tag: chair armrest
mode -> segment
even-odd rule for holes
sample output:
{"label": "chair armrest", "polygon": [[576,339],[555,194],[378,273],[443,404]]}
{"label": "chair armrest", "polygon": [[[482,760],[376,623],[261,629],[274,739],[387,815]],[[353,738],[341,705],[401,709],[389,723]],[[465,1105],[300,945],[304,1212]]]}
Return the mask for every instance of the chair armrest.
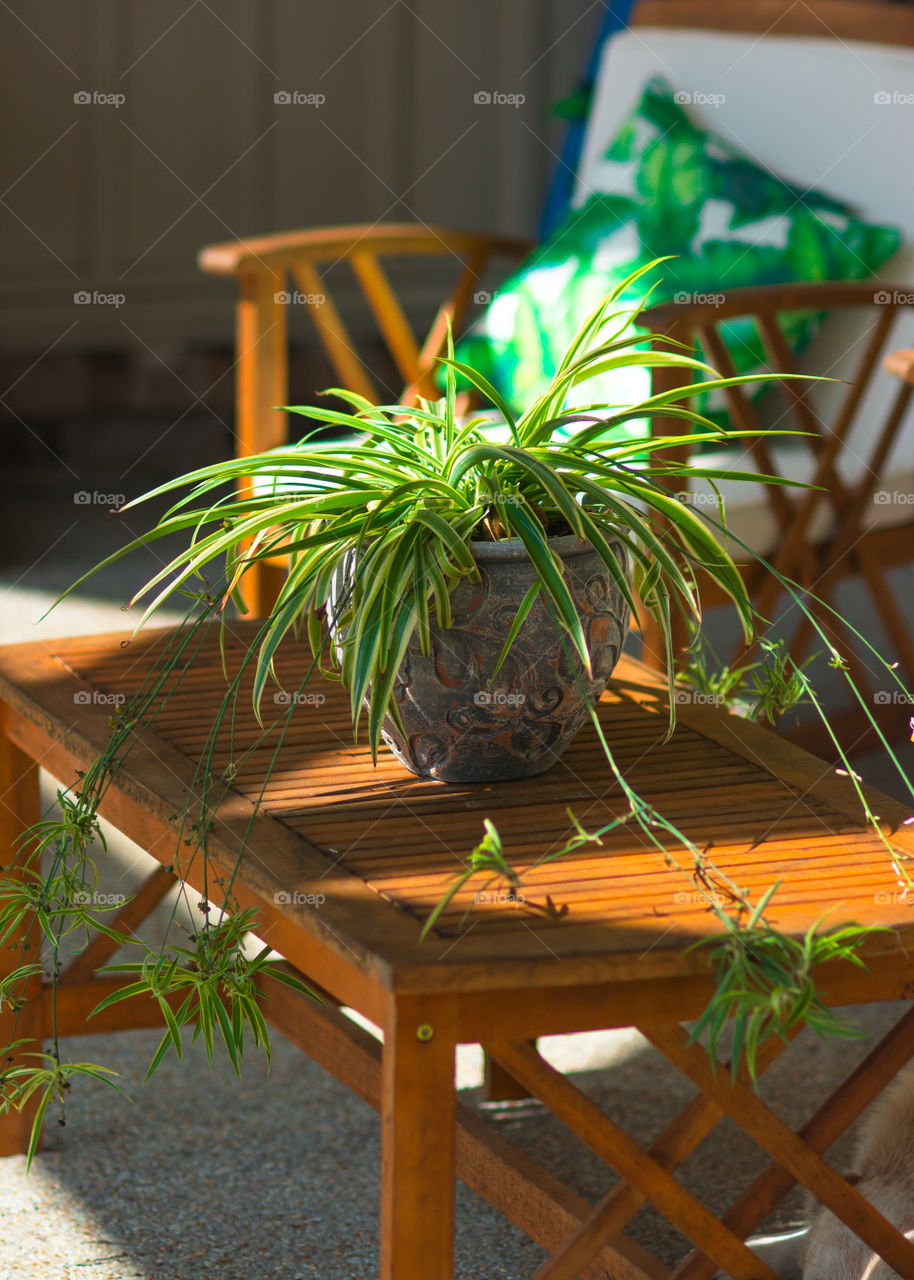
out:
{"label": "chair armrest", "polygon": [[698,302],[667,302],[650,307],[642,313],[641,322],[654,332],[667,332],[673,329],[692,329],[711,320],[794,310],[828,310],[847,306],[878,305],[877,293],[890,295],[911,293],[911,285],[900,285],[867,280],[848,282],[799,282],[747,287],[702,295],[713,300]]}
{"label": "chair armrest", "polygon": [[216,274],[234,275],[252,262],[275,270],[285,262],[305,258],[316,260],[344,257],[358,250],[394,255],[465,253],[480,252],[487,256],[502,255],[518,258],[530,251],[536,243],[522,237],[462,230],[419,224],[380,223],[290,231],[214,244],[200,250],[196,261],[201,270]]}
{"label": "chair armrest", "polygon": [[909,349],[892,352],[885,356],[883,363],[885,370],[914,386],[914,350]]}

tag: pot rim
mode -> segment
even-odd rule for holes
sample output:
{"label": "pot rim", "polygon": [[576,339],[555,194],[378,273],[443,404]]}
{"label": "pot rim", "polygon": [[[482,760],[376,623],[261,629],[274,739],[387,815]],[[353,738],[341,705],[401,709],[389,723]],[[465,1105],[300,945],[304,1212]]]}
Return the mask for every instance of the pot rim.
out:
{"label": "pot rim", "polygon": [[[468,545],[474,560],[486,562],[525,560],[530,558],[522,539],[504,539],[495,541],[471,541]],[[548,544],[552,550],[564,558],[592,553],[595,548],[587,541],[582,541],[574,534],[548,538]],[[620,539],[610,539],[623,547]]]}

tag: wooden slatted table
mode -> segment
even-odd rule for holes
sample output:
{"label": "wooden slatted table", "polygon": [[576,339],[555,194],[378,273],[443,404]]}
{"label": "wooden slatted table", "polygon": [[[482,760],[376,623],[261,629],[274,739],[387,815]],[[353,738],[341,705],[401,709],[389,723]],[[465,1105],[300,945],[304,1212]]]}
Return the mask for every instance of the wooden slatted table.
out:
{"label": "wooden slatted table", "polygon": [[[259,908],[259,933],[330,997],[320,1006],[270,982],[265,1016],[382,1113],[382,1274],[385,1280],[443,1280],[451,1276],[455,1173],[551,1252],[538,1277],[708,1278],[719,1265],[740,1280],[774,1276],[741,1242],[799,1180],[906,1275],[914,1277],[914,1247],[870,1208],[820,1156],[914,1052],[914,1012],[906,1016],[798,1133],[791,1132],[741,1080],[717,1070],[680,1025],[701,1012],[713,990],[705,959],[689,945],[717,927],[697,891],[631,826],[555,862],[546,859],[569,836],[568,806],[590,831],[619,811],[621,800],[591,731],[585,731],[550,773],[524,782],[463,786],[417,780],[386,753],[375,768],[365,747],[353,744],[346,697],[338,685],[311,682],[295,707],[268,783],[262,781],[289,704],[267,693],[262,733],[251,714],[248,677],[243,683],[233,730],[219,733],[212,773],[234,772],[209,828],[210,864],[231,875],[239,905]],[[774,735],[706,706],[682,705],[676,735],[665,745],[666,692],[644,667],[625,659],[600,707],[603,728],[629,781],[756,898],[775,879],[783,880],[770,914],[782,928],[799,932],[830,911],[830,920],[892,925],[898,932],[873,934],[866,973],[845,964],[820,974],[831,1004],[899,999],[914,992],[913,919],[884,845],[861,825],[850,782]],[[151,632],[131,643],[110,635],[0,649],[3,742],[0,820],[5,847],[37,814],[38,764],[67,785],[107,744],[113,702],[135,695],[173,632]],[[209,637],[150,729],[132,743],[101,812],[163,864],[124,910],[122,925],[132,927],[162,898],[176,875],[201,890],[202,859],[176,837],[179,816],[200,790],[199,762],[226,686],[215,638]],[[539,1035],[634,1025],[698,1087],[692,1103],[645,1151],[539,1056],[531,1043]],[[457,1042],[480,1042],[504,1071],[539,1098],[623,1177],[598,1205],[592,1207],[455,1100],[454,1053]],[[725,1114],[736,1120],[772,1160],[719,1220],[675,1180],[674,1171]],[[153,1002],[130,1000],[85,1020],[115,980],[94,975],[111,950],[100,937],[65,972],[58,996],[61,1035],[158,1024]],[[481,879],[468,883],[424,943],[420,926],[481,836],[484,816],[496,821],[511,862],[524,876],[520,902]],[[672,1273],[622,1231],[648,1199],[697,1246]],[[17,1030],[38,1042],[48,1027],[48,992],[36,983]],[[907,811],[882,796],[872,801],[904,849],[914,851]],[[0,1154],[23,1150],[29,1117],[0,1116]],[[284,689],[297,689],[307,661],[291,643],[278,663]],[[239,670],[253,624],[231,627],[225,652],[229,671]],[[339,1010],[351,1006],[383,1029],[383,1046]]]}

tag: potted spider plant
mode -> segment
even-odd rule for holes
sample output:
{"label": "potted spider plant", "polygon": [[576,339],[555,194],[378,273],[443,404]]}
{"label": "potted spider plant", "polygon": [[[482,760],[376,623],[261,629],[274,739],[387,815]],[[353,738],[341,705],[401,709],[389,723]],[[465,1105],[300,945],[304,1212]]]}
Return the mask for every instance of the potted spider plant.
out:
{"label": "potted spider plant", "polygon": [[[254,691],[258,704],[272,674],[274,654],[290,631],[303,631],[324,673],[341,679],[349,692],[354,725],[366,713],[368,739],[375,757],[382,739],[412,772],[447,782],[497,781],[538,773],[552,766],[587,719],[619,656],[636,599],[664,636],[671,670],[674,614],[700,625],[696,570],[708,575],[736,603],[747,641],[754,637],[752,609],[740,574],[713,525],[671,493],[689,475],[711,479],[780,480],[675,461],[694,429],[715,432],[714,424],[683,404],[688,387],[655,395],[639,403],[565,408],[566,398],[594,377],[628,369],[678,367],[703,377],[707,391],[754,379],[721,377],[682,350],[661,349],[634,329],[631,307],[618,301],[628,281],[608,296],[582,326],[546,390],[518,418],[480,373],[455,359],[449,334],[444,395],[413,408],[375,405],[349,391],[335,390],[350,412],[307,406],[290,410],[348,432],[348,438],[329,442],[312,438],[252,457],[220,463],[177,478],[128,505],[185,491],[141,543],[192,529],[187,545],[144,585],[134,599],[148,602],[141,623],[215,564],[223,572],[222,604],[227,603],[244,573],[257,561],[281,553],[288,557],[288,572],[259,643]],[[501,416],[457,416],[457,375],[470,382]],[[683,434],[644,436],[644,424],[657,416],[682,422]]]}

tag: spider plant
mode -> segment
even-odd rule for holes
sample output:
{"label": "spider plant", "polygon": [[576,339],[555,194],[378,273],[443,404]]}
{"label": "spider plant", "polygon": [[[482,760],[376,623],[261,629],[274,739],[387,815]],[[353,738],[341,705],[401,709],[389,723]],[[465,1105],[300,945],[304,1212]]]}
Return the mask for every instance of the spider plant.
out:
{"label": "spider plant", "polygon": [[[348,410],[295,407],[317,427],[299,444],[193,471],[135,499],[130,508],[171,493],[176,501],[154,526],[91,571],[164,537],[182,536],[186,545],[136,593],[145,606],[139,627],[174,595],[192,597],[199,616],[170,641],[161,666],[113,724],[109,749],[62,799],[63,817],[31,828],[17,856],[34,875],[18,876],[0,895],[0,938],[24,937],[19,966],[0,987],[0,1004],[18,1011],[26,985],[36,974],[33,938],[48,936],[53,982],[62,937],[91,923],[80,890],[93,879],[89,846],[101,797],[122,760],[153,720],[164,687],[193,661],[199,637],[240,595],[240,579],[257,563],[282,554],[289,565],[283,587],[242,667],[254,667],[254,697],[258,705],[271,678],[276,650],[290,632],[307,635],[315,667],[341,679],[349,692],[354,725],[367,705],[369,742],[376,755],[386,714],[397,719],[393,688],[407,647],[416,640],[428,652],[431,628],[451,624],[451,594],[460,583],[480,576],[473,543],[518,538],[536,572],[509,630],[498,663],[505,659],[533,604],[542,598],[584,671],[591,670],[586,637],[552,539],[571,535],[592,547],[631,610],[652,618],[666,644],[671,725],[675,715],[673,635],[682,619],[696,629],[702,620],[698,578],[705,574],[734,601],[747,642],[761,639],[741,575],[727,551],[723,504],[715,521],[674,497],[689,479],[790,482],[679,460],[696,427],[720,439],[753,433],[723,432],[688,406],[689,385],[632,403],[564,407],[570,391],[597,375],[633,367],[682,370],[702,377],[707,390],[758,380],[752,376],[723,378],[668,340],[632,333],[635,313],[620,297],[642,269],[612,292],[582,326],[546,392],[515,418],[492,385],[456,358],[448,339],[444,396],[412,407],[381,405],[337,389]],[[177,1010],[152,1064],[181,1042],[176,1030],[191,1024],[208,1048],[221,1035],[237,1068],[247,1024],[257,1044],[268,1044],[253,988],[267,957],[242,954],[243,937],[256,923],[233,902],[232,883],[207,869],[207,818],[232,780],[211,775],[216,743],[234,713],[242,675],[232,677],[198,764],[201,814],[190,797],[177,839],[201,854],[205,884],[224,895],[213,924],[207,911],[188,948],[167,947],[126,967],[139,990]],[[810,1008],[807,969],[831,945],[813,935],[799,947],[752,950],[756,939],[769,940],[766,902],[751,904],[674,825],[636,793],[621,773],[591,706],[595,731],[626,806],[605,828],[591,834],[569,813],[576,834],[551,859],[629,822],[696,886],[725,885],[738,913],[733,923],[711,895],[708,908],[739,936],[714,952],[720,991],[705,1022],[712,1046],[732,1005],[745,1019],[748,1062],[779,1011]],[[62,1064],[56,1039],[50,1064],[0,1070],[0,1110],[43,1097],[31,1150],[46,1103],[69,1088],[70,1075],[97,1073],[92,1064]],[[758,680],[758,710],[771,714],[805,696],[826,719],[804,672],[773,655],[774,682]],[[494,825],[486,820],[486,837],[469,858],[465,878],[480,871],[505,878],[513,893],[521,885]],[[457,377],[465,378],[502,418],[499,427],[486,415],[458,416]],[[712,678],[699,660],[690,683],[722,693],[759,672],[750,668]],[[314,436],[322,425],[346,430],[348,439],[327,441]],[[837,934],[836,956],[865,934]],[[44,848],[53,861],[43,877],[37,863]],[[276,980],[309,990],[274,966]],[[858,787],[866,819],[882,831]],[[627,563],[613,549],[621,541]]]}
{"label": "spider plant", "polygon": [[[685,405],[689,386],[659,393],[634,404],[563,407],[570,391],[597,375],[630,367],[683,369],[703,378],[706,391],[758,379],[749,377],[724,378],[665,339],[632,334],[633,309],[619,297],[647,266],[611,292],[583,324],[547,388],[518,418],[479,372],[456,359],[449,334],[444,396],[412,407],[373,404],[350,391],[332,390],[350,408],[291,407],[314,422],[347,430],[348,439],[326,441],[309,436],[295,445],[206,467],[168,482],[124,507],[184,491],[155,527],[103,563],[170,534],[188,535],[186,544],[133,598],[146,604],[139,626],[175,593],[189,591],[216,566],[220,575],[219,599],[227,606],[253,563],[281,554],[288,557],[288,573],[260,641],[253,695],[258,705],[271,674],[276,650],[290,630],[305,631],[316,659],[348,688],[355,728],[366,705],[370,748],[377,754],[385,715],[398,719],[393,693],[399,667],[415,635],[427,655],[431,623],[451,625],[450,595],[458,581],[480,576],[471,545],[477,540],[519,539],[536,570],[536,580],[519,607],[498,665],[540,594],[590,674],[585,631],[549,538],[570,533],[593,547],[633,614],[639,600],[665,640],[672,693],[674,614],[699,625],[701,613],[696,574],[700,569],[735,602],[747,641],[755,636],[753,612],[741,575],[713,525],[673,495],[687,476],[785,483],[771,477],[680,462],[676,457],[696,427],[724,438],[709,420]],[[458,417],[456,375],[462,375],[502,417],[494,432],[489,416]],[[682,433],[648,435],[637,425],[659,417]],[[622,541],[631,565],[621,564],[611,542]]]}

